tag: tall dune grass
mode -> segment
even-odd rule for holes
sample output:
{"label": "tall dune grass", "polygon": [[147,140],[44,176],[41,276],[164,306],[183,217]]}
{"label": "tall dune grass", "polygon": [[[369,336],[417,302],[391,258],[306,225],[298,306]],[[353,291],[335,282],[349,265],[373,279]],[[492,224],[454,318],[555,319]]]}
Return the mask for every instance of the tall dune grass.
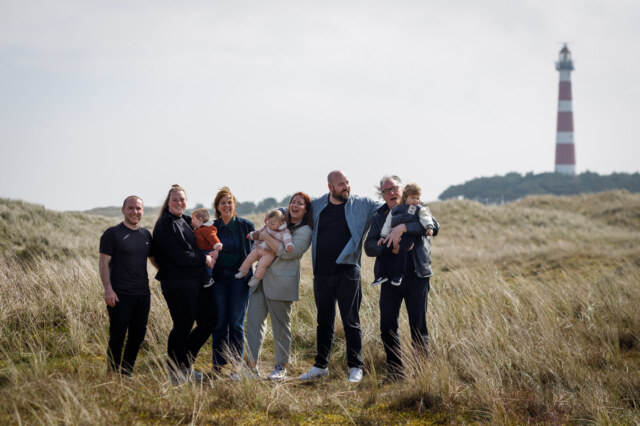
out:
{"label": "tall dune grass", "polygon": [[[148,331],[132,379],[106,373],[107,316],[97,269],[97,238],[112,221],[78,215],[54,214],[24,203],[1,200],[2,233],[7,228],[24,239],[45,234],[56,257],[38,251],[26,252],[24,242],[3,245],[0,269],[0,424],[212,423],[430,423],[601,423],[634,424],[640,423],[640,229],[640,196],[619,192],[574,197],[532,197],[496,208],[465,201],[437,203],[431,207],[443,226],[441,234],[433,240],[434,270],[429,301],[430,356],[427,362],[411,356],[406,314],[401,317],[401,336],[409,375],[403,382],[385,383],[384,352],[379,338],[378,289],[366,285],[372,278],[372,259],[363,258],[363,300],[361,312],[366,375],[360,386],[348,385],[344,333],[338,320],[329,378],[308,385],[292,380],[280,383],[246,380],[236,383],[220,376],[202,383],[171,387],[163,367],[166,341],[171,322],[157,282],[152,280],[152,306]],[[294,304],[292,378],[311,367],[315,350],[315,313],[309,252],[304,256],[300,301]],[[267,375],[273,365],[272,338],[268,333],[259,367]],[[210,370],[211,347],[205,347],[195,366],[202,371]],[[43,221],[48,217],[65,226],[52,233]]]}

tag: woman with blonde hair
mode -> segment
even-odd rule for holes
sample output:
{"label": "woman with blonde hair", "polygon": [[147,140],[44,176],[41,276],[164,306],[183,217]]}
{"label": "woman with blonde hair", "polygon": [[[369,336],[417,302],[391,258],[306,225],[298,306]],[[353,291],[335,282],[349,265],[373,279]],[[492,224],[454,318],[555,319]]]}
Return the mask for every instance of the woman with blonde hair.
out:
{"label": "woman with blonde hair", "polygon": [[187,200],[185,189],[177,185],[173,185],[167,195],[153,231],[153,249],[158,267],[156,278],[161,284],[162,292],[167,304],[173,323],[167,342],[168,362],[171,381],[176,385],[193,378],[198,379],[202,377],[191,368],[192,358],[189,349],[193,344],[192,326],[197,321],[199,300],[206,297],[202,286],[205,275],[205,266],[212,267],[212,260],[210,256],[201,253],[197,246],[191,223],[191,217],[184,214]]}

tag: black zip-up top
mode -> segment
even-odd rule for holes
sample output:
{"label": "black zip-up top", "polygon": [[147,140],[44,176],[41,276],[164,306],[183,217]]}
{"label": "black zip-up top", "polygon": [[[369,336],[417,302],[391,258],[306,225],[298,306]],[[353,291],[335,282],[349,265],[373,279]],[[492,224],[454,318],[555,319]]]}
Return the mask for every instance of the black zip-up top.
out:
{"label": "black zip-up top", "polygon": [[191,224],[191,217],[186,215],[179,217],[165,211],[155,224],[153,235],[154,255],[159,268],[156,279],[160,281],[177,281],[185,279],[203,279],[205,273],[206,255],[200,253],[197,247],[194,233]]}

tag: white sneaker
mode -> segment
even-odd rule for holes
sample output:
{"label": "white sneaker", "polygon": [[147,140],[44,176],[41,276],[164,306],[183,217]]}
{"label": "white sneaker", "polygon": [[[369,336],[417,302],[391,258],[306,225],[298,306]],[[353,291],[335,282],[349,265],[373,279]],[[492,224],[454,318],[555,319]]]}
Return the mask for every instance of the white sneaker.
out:
{"label": "white sneaker", "polygon": [[252,276],[252,277],[247,284],[250,287],[254,287],[258,285],[260,283],[261,279],[254,276]]}
{"label": "white sneaker", "polygon": [[299,379],[305,381],[328,376],[329,372],[328,368],[320,368],[313,366],[309,371],[299,376]]}
{"label": "white sneaker", "polygon": [[360,383],[363,377],[363,370],[360,368],[353,367],[355,368],[350,368],[349,377],[348,381],[351,383]]}
{"label": "white sneaker", "polygon": [[233,276],[237,279],[244,277],[249,272],[244,272],[240,270]]}
{"label": "white sneaker", "polygon": [[271,380],[276,380],[274,381],[282,380],[286,378],[286,368],[280,364],[277,364],[274,369],[274,371],[270,374],[268,378]]}

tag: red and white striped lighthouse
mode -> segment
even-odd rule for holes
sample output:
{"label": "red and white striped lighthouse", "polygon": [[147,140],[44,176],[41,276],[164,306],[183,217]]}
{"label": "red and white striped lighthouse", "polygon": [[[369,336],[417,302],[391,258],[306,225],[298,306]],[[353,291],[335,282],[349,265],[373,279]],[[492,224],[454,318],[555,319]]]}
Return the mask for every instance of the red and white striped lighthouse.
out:
{"label": "red and white striped lighthouse", "polygon": [[557,124],[555,171],[557,173],[575,175],[575,157],[574,134],[572,106],[572,95],[570,75],[574,68],[570,52],[565,43],[559,54],[559,59],[556,63],[556,69],[560,73]]}

